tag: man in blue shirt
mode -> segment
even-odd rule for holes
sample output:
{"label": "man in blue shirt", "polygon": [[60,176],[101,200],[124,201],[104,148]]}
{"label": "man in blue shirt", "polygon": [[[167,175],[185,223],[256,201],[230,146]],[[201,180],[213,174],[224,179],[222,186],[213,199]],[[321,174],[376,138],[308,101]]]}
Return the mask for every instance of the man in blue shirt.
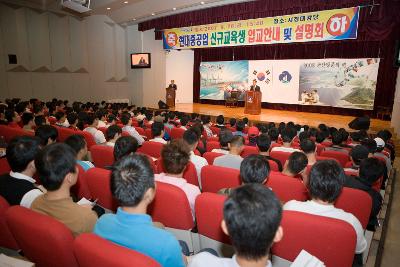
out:
{"label": "man in blue shirt", "polygon": [[154,227],[150,216],[146,214],[148,205],[152,202],[155,196],[155,187],[154,174],[151,166],[146,156],[142,155],[134,154],[122,158],[114,164],[111,176],[111,190],[113,195],[119,202],[121,206],[118,209],[116,214],[108,214],[104,215],[100,218],[95,226],[94,233],[113,242],[142,253],[154,259],[164,267],[181,267],[185,266],[181,248],[177,240],[170,232]]}

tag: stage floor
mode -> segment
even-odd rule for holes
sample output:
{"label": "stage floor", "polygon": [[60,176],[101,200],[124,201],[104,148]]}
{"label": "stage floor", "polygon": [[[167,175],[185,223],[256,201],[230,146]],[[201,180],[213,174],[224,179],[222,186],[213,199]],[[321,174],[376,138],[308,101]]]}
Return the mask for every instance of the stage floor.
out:
{"label": "stage floor", "polygon": [[[233,117],[239,119],[245,117],[249,118],[249,120],[253,121],[276,122],[274,123],[294,121],[294,123],[316,127],[322,123],[332,127],[349,129],[347,124],[355,118],[351,116],[334,115],[330,114],[313,113],[265,109],[261,109],[261,115],[252,115],[244,114],[244,107],[239,107],[231,108],[220,105],[200,104],[196,103],[190,104],[181,104],[177,103],[174,110],[187,113],[196,113],[214,116],[222,115],[229,118]],[[375,119],[371,119],[371,130],[376,131],[383,129],[390,129],[390,121],[386,121]]]}

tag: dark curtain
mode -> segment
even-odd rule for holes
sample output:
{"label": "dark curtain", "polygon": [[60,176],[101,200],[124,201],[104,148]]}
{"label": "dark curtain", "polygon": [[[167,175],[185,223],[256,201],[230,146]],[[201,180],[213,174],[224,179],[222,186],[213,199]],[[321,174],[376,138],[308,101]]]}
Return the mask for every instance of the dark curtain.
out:
{"label": "dark curtain", "polygon": [[339,108],[263,103],[263,107],[279,109],[352,115],[359,115],[364,114],[373,115],[379,106],[392,107],[394,98],[397,69],[394,65],[395,45],[396,39],[400,39],[400,0],[364,0],[359,1],[349,0],[322,1],[317,0],[262,0],[205,9],[156,19],[139,24],[139,30],[143,31],[155,28],[156,39],[161,39],[161,34],[164,29],[221,22],[282,15],[330,9],[361,6],[357,41],[353,40],[301,43],[267,45],[215,48],[194,49],[194,67],[193,98],[194,102],[220,104],[224,101],[211,101],[199,100],[200,81],[199,64],[204,61],[256,60],[269,59],[306,59],[329,58],[354,58],[377,57],[381,58],[378,76],[377,87],[375,99],[374,112]]}

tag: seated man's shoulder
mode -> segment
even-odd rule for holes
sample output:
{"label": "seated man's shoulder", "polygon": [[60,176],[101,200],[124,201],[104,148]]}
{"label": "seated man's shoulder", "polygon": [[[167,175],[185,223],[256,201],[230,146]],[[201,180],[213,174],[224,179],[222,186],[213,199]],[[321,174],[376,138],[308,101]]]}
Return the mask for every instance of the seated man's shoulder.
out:
{"label": "seated man's shoulder", "polygon": [[303,208],[306,204],[306,202],[303,202],[295,200],[291,200],[287,202],[286,202],[284,206],[283,207],[284,210],[295,210]]}
{"label": "seated man's shoulder", "polygon": [[230,258],[222,258],[215,256],[210,253],[206,252],[201,252],[192,257],[190,261],[188,266],[191,267],[210,266],[208,267],[230,266],[229,262],[233,260]]}

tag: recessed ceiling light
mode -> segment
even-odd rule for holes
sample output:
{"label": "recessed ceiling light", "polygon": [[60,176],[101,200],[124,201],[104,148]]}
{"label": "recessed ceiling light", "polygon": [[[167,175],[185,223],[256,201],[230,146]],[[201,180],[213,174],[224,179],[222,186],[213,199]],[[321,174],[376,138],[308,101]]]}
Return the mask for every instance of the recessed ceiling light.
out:
{"label": "recessed ceiling light", "polygon": [[151,13],[152,16],[156,15],[154,14],[156,13]]}
{"label": "recessed ceiling light", "polygon": [[199,3],[203,4],[201,5],[204,5],[206,3],[203,1]]}
{"label": "recessed ceiling light", "polygon": [[124,4],[128,4],[128,1],[124,1]]}
{"label": "recessed ceiling light", "polygon": [[176,7],[174,7],[173,9],[175,12],[176,8]]}
{"label": "recessed ceiling light", "polygon": [[136,18],[131,19],[134,21],[136,21]]}
{"label": "recessed ceiling light", "polygon": [[109,7],[107,7],[107,10],[111,10],[111,8]]}

